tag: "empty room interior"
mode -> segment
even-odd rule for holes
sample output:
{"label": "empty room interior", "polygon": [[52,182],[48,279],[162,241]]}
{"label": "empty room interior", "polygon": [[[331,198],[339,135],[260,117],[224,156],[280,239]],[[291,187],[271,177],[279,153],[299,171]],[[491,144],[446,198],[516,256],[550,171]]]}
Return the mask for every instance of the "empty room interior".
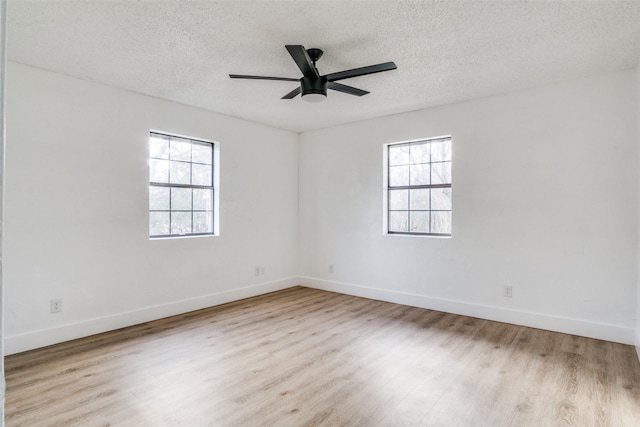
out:
{"label": "empty room interior", "polygon": [[640,287],[639,283],[640,165],[640,1],[394,1],[9,1],[5,3],[4,160],[2,179],[2,336],[5,426],[553,426],[640,426]]}

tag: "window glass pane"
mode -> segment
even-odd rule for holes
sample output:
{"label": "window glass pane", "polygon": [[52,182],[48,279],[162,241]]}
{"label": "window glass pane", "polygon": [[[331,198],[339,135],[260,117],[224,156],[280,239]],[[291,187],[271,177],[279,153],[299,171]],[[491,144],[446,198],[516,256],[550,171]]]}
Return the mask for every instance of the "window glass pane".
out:
{"label": "window glass pane", "polygon": [[410,231],[418,233],[430,233],[429,226],[429,217],[430,211],[414,211],[410,213]]}
{"label": "window glass pane", "polygon": [[408,200],[409,190],[389,190],[389,210],[408,210]]}
{"label": "window glass pane", "polygon": [[165,235],[169,234],[170,228],[170,221],[169,212],[150,212],[149,219],[149,231],[150,235]]}
{"label": "window glass pane", "polygon": [[433,162],[446,161],[450,161],[452,157],[451,156],[451,139],[446,141],[438,142],[431,143],[431,161]]}
{"label": "window glass pane", "polygon": [[429,175],[430,168],[429,164],[420,164],[416,165],[410,165],[410,185],[428,185],[430,180]]}
{"label": "window glass pane", "polygon": [[389,146],[388,151],[388,161],[390,166],[399,165],[409,165],[410,161],[409,153],[410,149],[408,144],[399,145]]}
{"label": "window glass pane", "polygon": [[394,166],[389,168],[389,186],[404,186],[409,185],[409,166]]}
{"label": "window glass pane", "polygon": [[431,232],[434,233],[451,234],[451,220],[452,216],[450,211],[432,211],[431,214]]}
{"label": "window glass pane", "polygon": [[177,184],[190,184],[191,167],[190,163],[171,161],[170,164],[170,183]]}
{"label": "window glass pane", "polygon": [[189,188],[171,188],[171,211],[182,210],[192,210],[191,198],[191,194],[192,190]]}
{"label": "window glass pane", "polygon": [[149,168],[149,176],[150,182],[164,183],[168,183],[169,175],[169,162],[165,160],[150,159]]}
{"label": "window glass pane", "polygon": [[156,135],[152,135],[150,138],[150,157],[155,158],[169,159],[169,138],[164,136]]}
{"label": "window glass pane", "polygon": [[451,183],[451,162],[444,162],[440,163],[431,163],[431,184],[447,184]]}
{"label": "window glass pane", "polygon": [[212,201],[213,191],[208,189],[193,189],[193,210],[212,210]]}
{"label": "window glass pane", "polygon": [[212,219],[212,212],[193,212],[193,233],[209,233],[213,232]]}
{"label": "window glass pane", "polygon": [[191,218],[192,212],[171,212],[171,234],[175,234],[178,235],[191,233]]}
{"label": "window glass pane", "polygon": [[192,149],[192,162],[198,163],[211,164],[212,160],[212,145],[209,143],[203,143],[193,142]]}
{"label": "window glass pane", "polygon": [[451,195],[451,188],[439,188],[437,189],[431,189],[431,210],[452,210]]}
{"label": "window glass pane", "polygon": [[192,185],[203,185],[210,186],[212,183],[212,167],[209,165],[192,164]]}
{"label": "window glass pane", "polygon": [[191,144],[190,140],[179,138],[172,137],[170,145],[170,152],[171,160],[191,161]]}
{"label": "window glass pane", "polygon": [[389,214],[389,232],[408,232],[408,211],[390,211]]}
{"label": "window glass pane", "polygon": [[150,133],[149,140],[149,229],[151,237],[212,233],[214,220],[213,203],[214,192],[213,185],[213,144],[180,137]]}
{"label": "window glass pane", "polygon": [[149,186],[149,210],[169,210],[170,208],[169,200],[170,189],[165,187],[161,187]]}
{"label": "window glass pane", "polygon": [[410,158],[412,164],[421,163],[428,163],[430,160],[430,144],[423,143],[421,144],[412,144],[410,147]]}
{"label": "window glass pane", "polygon": [[[388,227],[389,232],[432,234],[451,234],[452,202],[451,190],[452,172],[452,146],[450,138],[444,138],[420,141],[387,146],[388,161],[387,168],[389,178],[387,191]],[[402,191],[396,187],[405,187]],[[442,186],[446,188],[433,188]]]}
{"label": "window glass pane", "polygon": [[410,192],[410,210],[430,210],[430,196],[429,189],[411,189]]}

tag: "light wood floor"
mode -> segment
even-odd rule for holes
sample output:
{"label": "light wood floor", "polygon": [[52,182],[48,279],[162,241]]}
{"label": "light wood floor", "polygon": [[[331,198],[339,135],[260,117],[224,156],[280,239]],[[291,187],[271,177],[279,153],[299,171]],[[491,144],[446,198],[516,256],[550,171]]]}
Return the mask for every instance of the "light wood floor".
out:
{"label": "light wood floor", "polygon": [[302,288],[296,288],[7,357],[6,426],[44,426],[312,426],[636,426],[640,425],[640,366],[633,347],[618,344]]}

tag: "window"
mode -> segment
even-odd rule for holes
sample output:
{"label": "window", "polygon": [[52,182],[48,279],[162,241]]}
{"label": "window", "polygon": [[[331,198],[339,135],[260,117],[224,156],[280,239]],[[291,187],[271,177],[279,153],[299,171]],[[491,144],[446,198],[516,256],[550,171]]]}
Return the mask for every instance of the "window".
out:
{"label": "window", "polygon": [[214,143],[151,132],[149,142],[149,234],[150,238],[214,234]]}
{"label": "window", "polygon": [[386,145],[386,233],[394,234],[450,236],[452,231],[451,165],[452,159],[451,136]]}

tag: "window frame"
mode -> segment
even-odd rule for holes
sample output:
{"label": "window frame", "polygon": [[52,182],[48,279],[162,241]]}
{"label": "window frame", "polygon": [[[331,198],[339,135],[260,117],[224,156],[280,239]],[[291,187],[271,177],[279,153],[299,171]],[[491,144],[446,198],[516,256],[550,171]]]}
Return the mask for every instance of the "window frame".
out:
{"label": "window frame", "polygon": [[[451,232],[447,233],[441,233],[410,231],[410,224],[408,224],[408,231],[393,231],[389,230],[391,213],[390,204],[390,191],[395,190],[406,190],[447,188],[452,190],[452,184],[453,178],[452,174],[453,156],[453,140],[451,135],[444,135],[442,136],[417,139],[413,140],[389,143],[383,145],[383,194],[383,234],[394,236],[415,236],[439,238],[452,238],[452,221],[451,224]],[[428,164],[449,162],[451,166],[451,170],[450,181],[447,183],[431,184],[431,178],[429,184],[421,184],[394,186],[391,185],[389,151],[391,147],[403,145],[409,145],[428,144],[448,141],[451,146],[451,155],[449,160],[433,162],[430,156]],[[431,212],[446,211],[451,213],[451,222],[453,219],[453,203],[451,199],[451,210],[435,210],[431,209],[431,199],[430,199],[428,212],[430,213],[429,220],[429,231],[432,227]],[[405,210],[409,216],[412,211],[423,211],[420,209],[411,209],[410,203]],[[419,164],[409,162],[407,166]]]}
{"label": "window frame", "polygon": [[[149,196],[152,187],[173,189],[175,188],[192,189],[202,189],[211,191],[211,204],[207,210],[202,211],[203,212],[210,212],[211,232],[183,233],[171,234],[171,224],[172,218],[171,213],[177,211],[190,212],[191,216],[191,228],[193,231],[193,218],[194,212],[201,212],[200,210],[194,210],[194,200],[191,196],[191,210],[179,210],[173,211],[171,208],[172,198],[170,192],[169,201],[169,207],[167,210],[151,209],[150,198],[148,198],[148,235],[150,240],[182,238],[209,236],[215,236],[219,234],[218,227],[218,193],[217,188],[219,168],[219,149],[218,142],[187,136],[170,133],[162,131],[149,130],[147,142],[149,151],[148,155],[149,169],[148,167],[149,189]],[[211,155],[210,164],[193,161],[193,151],[189,161],[183,160],[174,160],[190,164],[189,180],[193,181],[193,164],[211,166],[211,178],[210,185],[196,184],[171,183],[171,169],[167,170],[168,176],[167,182],[160,182],[152,181],[151,172],[151,160],[163,160],[172,161],[170,153],[168,158],[164,158],[152,157],[150,149],[151,146],[150,141],[153,136],[159,136],[163,138],[168,138],[171,145],[171,139],[187,140],[190,144],[211,145]],[[151,234],[151,212],[169,212],[169,234]]]}

